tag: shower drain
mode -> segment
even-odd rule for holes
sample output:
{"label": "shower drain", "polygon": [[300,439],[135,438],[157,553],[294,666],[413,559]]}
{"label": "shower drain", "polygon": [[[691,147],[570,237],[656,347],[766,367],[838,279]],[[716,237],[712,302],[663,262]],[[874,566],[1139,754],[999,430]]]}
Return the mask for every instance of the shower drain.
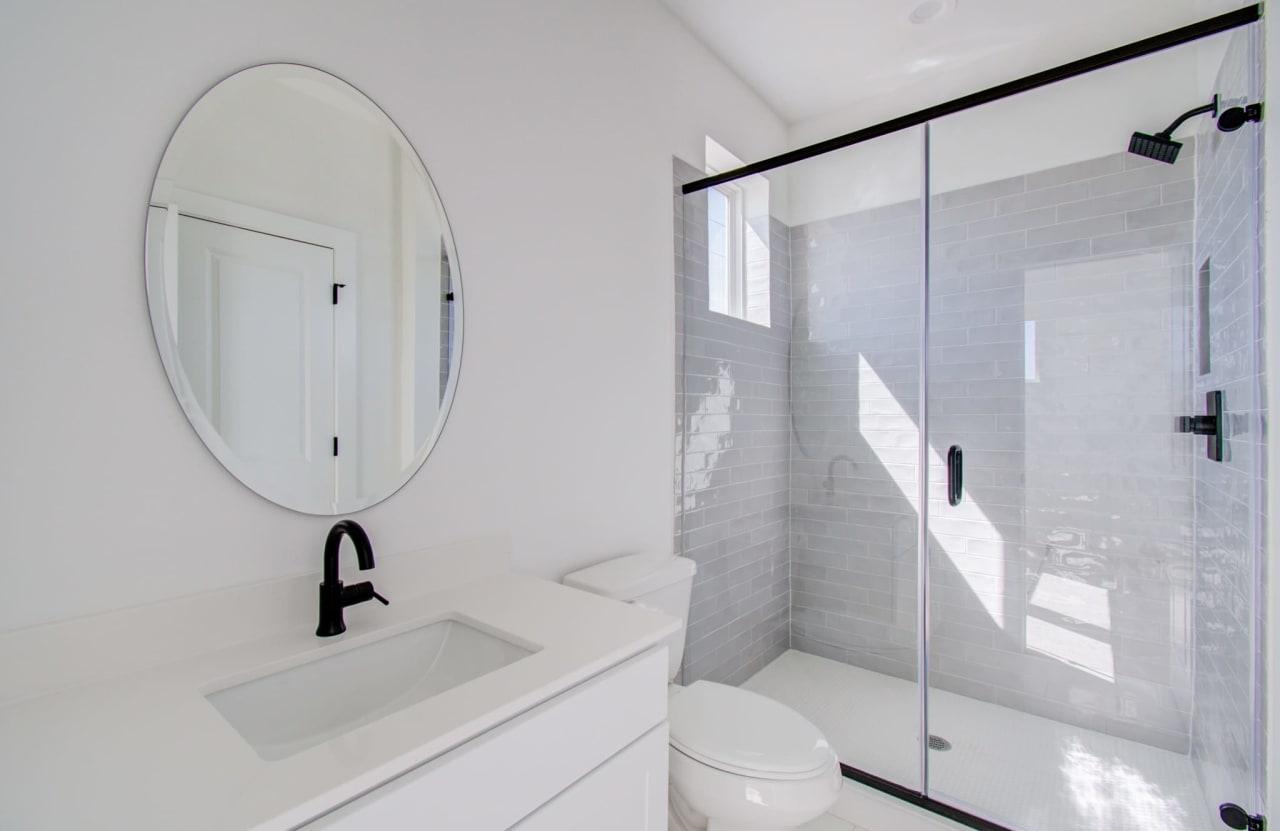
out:
{"label": "shower drain", "polygon": [[928,737],[928,746],[931,750],[940,751],[947,751],[951,749],[952,745],[948,740],[936,735],[930,734]]}

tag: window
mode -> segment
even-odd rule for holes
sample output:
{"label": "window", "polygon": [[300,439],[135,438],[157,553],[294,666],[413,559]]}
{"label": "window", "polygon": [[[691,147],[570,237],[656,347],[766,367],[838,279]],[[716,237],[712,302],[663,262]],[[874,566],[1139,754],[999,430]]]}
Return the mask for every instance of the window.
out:
{"label": "window", "polygon": [[[754,176],[706,189],[709,298],[710,311],[766,326],[770,326],[770,281],[768,180],[761,176]],[[707,172],[711,174],[740,167],[743,163],[709,137],[707,141]]]}
{"label": "window", "polygon": [[708,206],[708,225],[709,307],[713,311],[745,319],[743,283],[742,202],[741,189],[731,183],[707,190]]}

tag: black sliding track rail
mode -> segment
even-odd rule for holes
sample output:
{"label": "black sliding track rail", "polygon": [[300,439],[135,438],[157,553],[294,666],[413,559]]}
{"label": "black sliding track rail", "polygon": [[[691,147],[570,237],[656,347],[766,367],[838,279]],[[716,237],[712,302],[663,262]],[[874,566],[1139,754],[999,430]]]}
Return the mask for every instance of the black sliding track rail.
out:
{"label": "black sliding track rail", "polygon": [[841,770],[844,777],[874,789],[978,831],[1011,831],[1007,827],[938,801],[913,790],[841,763]]}
{"label": "black sliding track rail", "polygon": [[1257,22],[1261,18],[1262,6],[1256,4],[1052,68],[826,140],[682,185],[682,193],[687,195],[747,176],[757,174],[805,160],[912,127],[952,114],[1054,83]]}

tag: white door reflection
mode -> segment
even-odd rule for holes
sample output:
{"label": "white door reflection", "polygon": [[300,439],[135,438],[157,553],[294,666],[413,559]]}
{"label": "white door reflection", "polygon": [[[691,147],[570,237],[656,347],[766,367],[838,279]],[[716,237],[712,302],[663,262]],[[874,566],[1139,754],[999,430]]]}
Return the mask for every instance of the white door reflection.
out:
{"label": "white door reflection", "polygon": [[178,221],[177,335],[178,351],[193,394],[213,428],[234,455],[261,470],[264,480],[314,501],[336,500],[337,459],[332,450],[335,422],[334,307],[329,297],[335,280],[333,251],[329,248],[184,215]]}

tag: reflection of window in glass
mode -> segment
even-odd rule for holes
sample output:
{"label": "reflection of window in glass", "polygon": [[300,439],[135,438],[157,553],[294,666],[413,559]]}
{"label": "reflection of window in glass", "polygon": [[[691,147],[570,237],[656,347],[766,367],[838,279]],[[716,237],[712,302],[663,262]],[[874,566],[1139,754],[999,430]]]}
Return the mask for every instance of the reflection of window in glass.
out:
{"label": "reflection of window in glass", "polygon": [[1210,295],[1211,262],[1207,258],[1198,271],[1196,304],[1198,313],[1197,334],[1198,374],[1202,376],[1210,374],[1212,369],[1210,343]]}
{"label": "reflection of window in glass", "polygon": [[1028,381],[1039,381],[1036,357],[1036,321],[1027,319],[1024,323],[1024,379]]}
{"label": "reflection of window in glass", "polygon": [[[770,326],[769,183],[763,176],[754,176],[721,185],[706,191],[709,295],[709,310],[765,326]],[[742,162],[708,137],[706,173],[713,174],[741,166]]]}

